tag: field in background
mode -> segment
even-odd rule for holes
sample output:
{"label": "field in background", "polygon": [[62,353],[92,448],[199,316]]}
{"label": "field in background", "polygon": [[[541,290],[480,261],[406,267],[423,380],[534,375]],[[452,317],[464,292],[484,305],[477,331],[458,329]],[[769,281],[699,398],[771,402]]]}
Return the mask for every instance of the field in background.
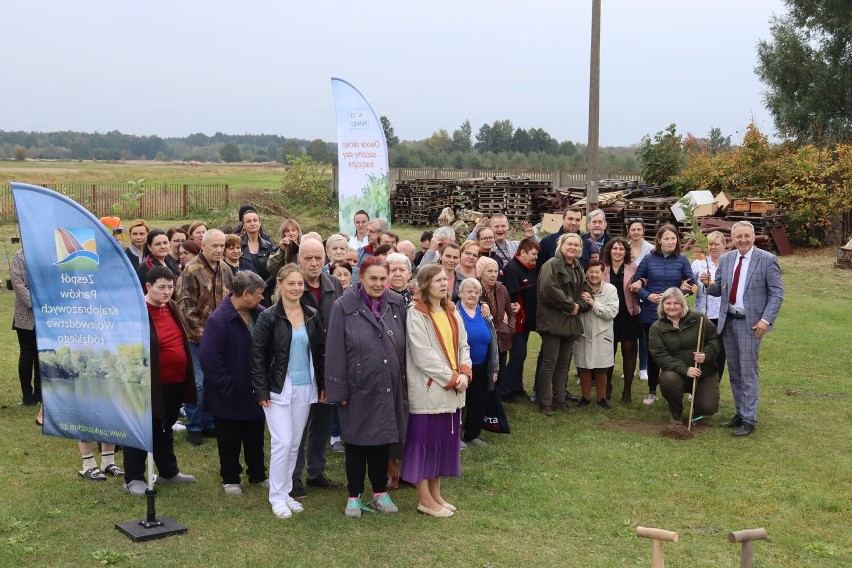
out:
{"label": "field in background", "polygon": [[0,166],[0,180],[6,182],[17,181],[38,185],[42,183],[121,183],[144,178],[147,184],[170,183],[194,183],[227,184],[235,186],[276,188],[280,186],[285,167],[279,163],[258,164],[192,163],[145,161],[123,162],[87,161],[27,161],[23,162],[1,161]]}

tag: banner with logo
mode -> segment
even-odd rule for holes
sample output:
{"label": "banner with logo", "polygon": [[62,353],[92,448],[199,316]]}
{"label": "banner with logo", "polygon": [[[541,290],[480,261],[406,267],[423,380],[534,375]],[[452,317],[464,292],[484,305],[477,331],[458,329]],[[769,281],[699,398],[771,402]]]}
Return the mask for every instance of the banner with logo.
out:
{"label": "banner with logo", "polygon": [[332,82],[337,122],[338,144],[338,166],[339,216],[340,230],[354,236],[354,214],[362,209],[368,213],[371,219],[379,217],[390,222],[390,195],[387,147],[383,129],[380,120],[364,96],[351,84],[339,78],[331,78]]}
{"label": "banner with logo", "polygon": [[136,273],[121,246],[96,217],[71,199],[45,188],[13,182],[11,188],[18,216],[34,314],[44,409],[44,434],[87,441],[112,443],[152,451],[150,366],[148,313]]}

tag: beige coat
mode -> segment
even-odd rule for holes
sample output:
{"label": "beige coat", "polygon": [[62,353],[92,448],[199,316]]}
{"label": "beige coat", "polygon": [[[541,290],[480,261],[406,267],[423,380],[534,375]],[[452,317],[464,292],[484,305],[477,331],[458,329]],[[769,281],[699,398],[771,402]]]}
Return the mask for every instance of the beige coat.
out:
{"label": "beige coat", "polygon": [[603,282],[599,293],[594,294],[594,303],[589,311],[581,313],[579,317],[583,325],[583,331],[580,337],[574,343],[574,356],[576,367],[586,369],[604,369],[614,365],[613,339],[614,341],[613,321],[619,310],[619,303],[616,288],[611,284]]}
{"label": "beige coat", "polygon": [[433,414],[452,413],[465,406],[465,393],[456,393],[455,388],[458,381],[458,374],[463,373],[472,378],[471,362],[466,331],[462,321],[454,306],[449,310],[450,324],[453,329],[454,343],[457,347],[458,373],[453,371],[436,327],[430,315],[429,308],[424,302],[418,301],[408,309],[407,316],[406,368],[410,414]]}

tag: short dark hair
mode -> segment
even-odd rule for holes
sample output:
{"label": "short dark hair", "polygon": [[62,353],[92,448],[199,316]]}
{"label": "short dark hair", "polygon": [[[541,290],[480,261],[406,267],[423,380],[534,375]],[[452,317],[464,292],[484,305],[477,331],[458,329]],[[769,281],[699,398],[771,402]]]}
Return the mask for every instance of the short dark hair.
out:
{"label": "short dark hair", "polygon": [[565,214],[569,212],[574,212],[579,213],[582,218],[583,212],[579,207],[573,205],[568,207],[563,210],[562,217],[564,218]]}
{"label": "short dark hair", "polygon": [[528,252],[531,250],[535,250],[540,251],[542,246],[532,238],[524,238],[519,242],[518,247],[518,252]]}
{"label": "short dark hair", "polygon": [[600,267],[603,272],[604,268],[604,263],[599,260],[595,259],[590,259],[587,264],[586,269],[586,271],[594,267]]}
{"label": "short dark hair", "polygon": [[623,264],[630,264],[632,261],[631,247],[628,241],[622,237],[613,237],[605,246],[601,258],[604,264],[608,266],[612,266],[611,255],[611,250],[614,244],[621,244],[625,249],[625,256],[623,260]]}
{"label": "short dark hair", "polygon": [[431,231],[424,231],[421,235],[419,241],[421,243],[425,240],[431,240],[433,236],[433,232]]}
{"label": "short dark hair", "polygon": [[172,227],[165,233],[171,242],[173,235],[178,233],[183,234],[187,239],[189,236],[187,231],[181,227]]}
{"label": "short dark hair", "polygon": [[[329,269],[329,274],[333,274],[336,268],[343,268],[347,270],[351,275],[353,272],[353,268],[348,262],[344,261],[337,261],[332,263]],[[374,257],[367,257],[362,263],[362,268],[364,263],[368,260]]]}
{"label": "short dark hair", "polygon": [[234,296],[241,297],[245,292],[254,293],[259,289],[265,289],[265,281],[257,274],[248,270],[244,270],[236,273],[232,280],[232,285],[231,289]]}
{"label": "short dark hair", "polygon": [[[387,243],[377,247],[374,252],[374,256],[382,255],[386,255],[392,252],[396,252],[396,248],[393,244]],[[363,260],[362,265],[363,267]]]}
{"label": "short dark hair", "polygon": [[149,271],[145,282],[153,286],[157,281],[162,279],[171,281],[173,284],[175,281],[175,275],[169,268],[162,266],[154,266]]}
{"label": "short dark hair", "polygon": [[382,236],[388,236],[393,240],[395,244],[398,244],[400,239],[399,235],[389,230],[386,230],[379,233],[376,238],[377,242],[381,240]]}

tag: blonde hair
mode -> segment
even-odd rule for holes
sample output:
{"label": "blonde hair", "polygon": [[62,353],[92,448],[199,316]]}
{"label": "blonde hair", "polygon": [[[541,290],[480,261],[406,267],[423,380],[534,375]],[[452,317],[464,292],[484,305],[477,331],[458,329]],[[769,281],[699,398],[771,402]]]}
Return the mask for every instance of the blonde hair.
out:
{"label": "blonde hair", "polygon": [[679,302],[681,306],[681,318],[685,317],[689,310],[688,305],[681,290],[675,287],[671,287],[662,293],[657,309],[657,314],[659,319],[664,319],[666,316],[664,310],[664,302],[670,298],[676,298]]}
{"label": "blonde hair", "polygon": [[291,273],[296,272],[300,274],[304,280],[305,276],[303,270],[296,264],[292,263],[288,263],[283,266],[276,275],[276,285],[273,297],[273,303],[278,303],[281,299],[280,291],[277,284],[285,280]]}

